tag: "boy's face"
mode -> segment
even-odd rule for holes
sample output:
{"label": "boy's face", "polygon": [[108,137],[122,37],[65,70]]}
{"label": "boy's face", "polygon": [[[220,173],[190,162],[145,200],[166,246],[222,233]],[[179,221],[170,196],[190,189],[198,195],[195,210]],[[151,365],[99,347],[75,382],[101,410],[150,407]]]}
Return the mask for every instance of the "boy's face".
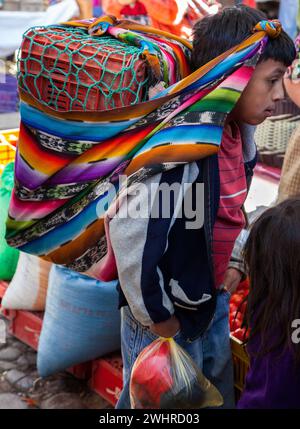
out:
{"label": "boy's face", "polygon": [[264,121],[268,117],[273,115],[275,108],[276,102],[284,98],[283,77],[287,67],[282,63],[269,59],[257,65],[252,77],[246,88],[242,94],[236,106],[230,115],[232,119],[252,125],[258,125]]}

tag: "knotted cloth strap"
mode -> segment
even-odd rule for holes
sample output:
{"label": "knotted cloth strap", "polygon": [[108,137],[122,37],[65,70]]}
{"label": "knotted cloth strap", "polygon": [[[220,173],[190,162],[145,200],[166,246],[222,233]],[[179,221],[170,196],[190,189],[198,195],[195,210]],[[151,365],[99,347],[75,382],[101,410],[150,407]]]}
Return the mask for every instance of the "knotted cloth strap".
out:
{"label": "knotted cloth strap", "polygon": [[282,26],[279,20],[265,20],[261,21],[257,24],[256,25],[253,30],[253,33],[261,31],[265,31],[270,38],[273,39],[277,38],[282,32]]}

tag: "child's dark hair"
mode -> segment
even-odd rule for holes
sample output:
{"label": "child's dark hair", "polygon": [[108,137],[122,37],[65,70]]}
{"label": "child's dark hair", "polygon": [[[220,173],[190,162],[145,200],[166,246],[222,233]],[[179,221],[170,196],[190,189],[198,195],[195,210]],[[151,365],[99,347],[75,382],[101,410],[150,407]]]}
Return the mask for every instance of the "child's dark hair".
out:
{"label": "child's dark hair", "polygon": [[[198,68],[240,43],[251,35],[254,27],[259,21],[267,19],[264,13],[258,10],[243,5],[239,5],[234,7],[225,8],[216,15],[208,16],[197,22],[193,29],[193,41],[192,64],[194,70]],[[296,52],[294,44],[291,38],[282,30],[280,36],[275,39],[270,39],[259,61],[261,62],[270,59],[283,63],[287,67],[291,65],[296,56]]]}
{"label": "child's dark hair", "polygon": [[292,326],[293,320],[300,320],[300,197],[286,200],[280,204],[266,211],[255,223],[251,229],[245,249],[245,260],[249,271],[250,283],[250,291],[247,306],[247,317],[250,334],[249,340],[258,334],[261,338],[259,355],[263,355],[273,350],[277,350],[283,352],[288,348],[292,350],[297,361],[300,362],[300,343],[297,347],[292,341],[293,330]]}

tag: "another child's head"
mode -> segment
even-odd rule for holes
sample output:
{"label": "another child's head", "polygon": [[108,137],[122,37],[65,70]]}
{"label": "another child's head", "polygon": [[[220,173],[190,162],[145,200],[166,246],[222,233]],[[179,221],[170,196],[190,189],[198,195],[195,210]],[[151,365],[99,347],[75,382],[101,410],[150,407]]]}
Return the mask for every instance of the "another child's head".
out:
{"label": "another child's head", "polygon": [[[255,223],[251,229],[245,250],[245,259],[248,267],[250,279],[250,290],[247,308],[248,320],[251,327],[250,335],[260,334],[262,339],[261,349],[262,353],[268,352],[270,348],[285,349],[285,347],[292,346],[292,325],[294,321],[300,319],[300,197],[286,200],[282,203],[266,211]],[[300,358],[300,344],[297,349],[297,357]]]}
{"label": "another child's head", "polygon": [[[269,40],[256,68],[252,78],[244,91],[231,115],[234,120],[254,125],[260,124],[274,112],[276,102],[284,98],[283,77],[287,68],[294,61],[296,54],[294,43],[283,29],[281,33],[276,39]],[[215,15],[208,16],[196,23],[193,30],[193,47],[192,62],[195,70],[240,43],[252,35],[255,25],[266,18],[262,12],[246,6],[237,6],[231,8],[227,8]]]}

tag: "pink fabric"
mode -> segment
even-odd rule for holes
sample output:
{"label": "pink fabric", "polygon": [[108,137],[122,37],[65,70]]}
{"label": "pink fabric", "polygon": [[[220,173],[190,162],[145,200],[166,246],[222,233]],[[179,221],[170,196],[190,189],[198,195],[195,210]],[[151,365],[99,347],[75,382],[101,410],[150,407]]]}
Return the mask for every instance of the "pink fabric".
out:
{"label": "pink fabric", "polygon": [[245,219],[241,208],[244,203],[247,196],[247,185],[243,158],[241,134],[237,125],[232,124],[231,129],[233,134],[231,135],[229,127],[225,127],[220,150],[218,154],[218,159],[220,175],[220,202],[213,234],[213,258],[215,273],[215,285],[218,289],[222,285],[235,241],[241,230],[245,225]]}
{"label": "pink fabric", "polygon": [[115,256],[111,243],[110,236],[109,232],[110,222],[118,212],[120,206],[124,200],[127,196],[127,189],[123,188],[120,192],[118,199],[114,200],[109,208],[106,213],[104,220],[105,233],[107,245],[107,251],[105,256],[97,263],[92,266],[85,274],[104,282],[108,282],[114,280],[118,278],[118,274]]}

